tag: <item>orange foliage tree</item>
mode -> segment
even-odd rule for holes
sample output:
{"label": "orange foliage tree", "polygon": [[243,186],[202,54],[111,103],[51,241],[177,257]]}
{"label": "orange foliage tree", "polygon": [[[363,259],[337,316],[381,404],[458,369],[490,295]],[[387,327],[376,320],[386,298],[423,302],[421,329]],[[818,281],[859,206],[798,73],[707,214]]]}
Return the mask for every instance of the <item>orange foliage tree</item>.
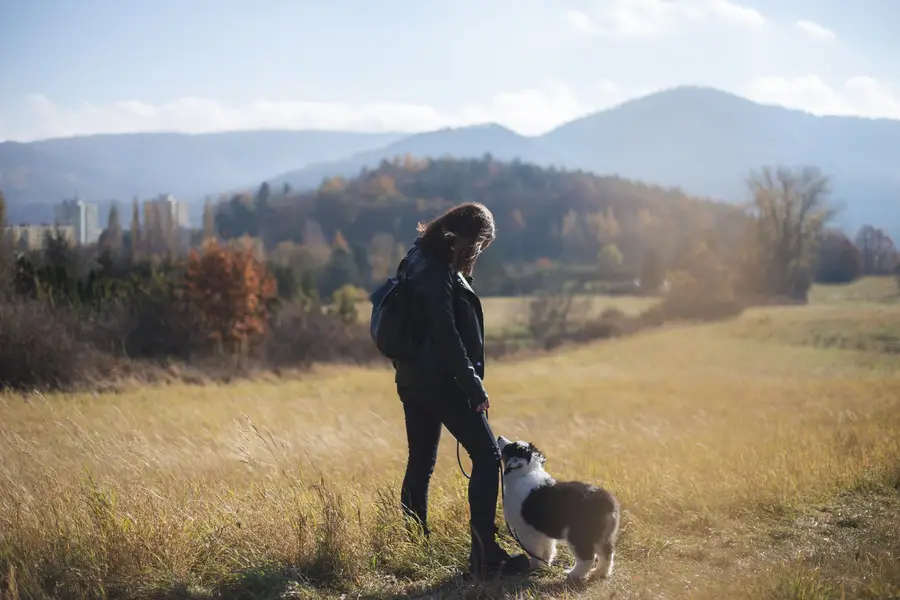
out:
{"label": "orange foliage tree", "polygon": [[200,251],[194,250],[189,254],[186,272],[187,297],[211,340],[220,345],[222,349],[233,352],[248,348],[252,344],[261,340],[266,332],[266,322],[269,315],[268,307],[277,292],[275,280],[262,263],[255,258],[251,248],[223,246],[213,239],[205,241]]}

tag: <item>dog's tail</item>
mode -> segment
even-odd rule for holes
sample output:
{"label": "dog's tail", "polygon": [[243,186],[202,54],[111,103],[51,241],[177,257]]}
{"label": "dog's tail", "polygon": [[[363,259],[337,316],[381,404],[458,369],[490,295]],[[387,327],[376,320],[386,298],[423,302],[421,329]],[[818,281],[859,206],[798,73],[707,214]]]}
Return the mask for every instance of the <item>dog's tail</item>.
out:
{"label": "dog's tail", "polygon": [[619,503],[614,500],[613,510],[609,511],[604,517],[603,522],[603,532],[596,547],[596,552],[607,577],[612,565],[612,560],[616,542],[618,537],[620,524],[621,510]]}

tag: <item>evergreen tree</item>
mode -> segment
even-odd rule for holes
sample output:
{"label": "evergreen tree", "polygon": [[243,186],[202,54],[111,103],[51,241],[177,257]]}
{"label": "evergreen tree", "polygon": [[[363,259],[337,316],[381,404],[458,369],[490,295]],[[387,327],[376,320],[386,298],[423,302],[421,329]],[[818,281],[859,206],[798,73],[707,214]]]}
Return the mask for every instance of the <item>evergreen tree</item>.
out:
{"label": "evergreen tree", "polygon": [[321,273],[319,284],[320,292],[323,297],[329,297],[344,284],[357,284],[359,279],[359,268],[349,247],[343,236],[339,230],[335,235],[332,245],[331,257]]}
{"label": "evergreen tree", "polygon": [[103,233],[101,237],[101,246],[111,254],[115,254],[121,251],[123,243],[123,233],[120,220],[118,205],[115,201],[109,211],[107,228]]}
{"label": "evergreen tree", "polygon": [[130,228],[130,252],[132,257],[138,255],[142,249],[142,240],[140,224],[140,210],[138,200],[136,196],[133,200],[133,205],[132,218]]}
{"label": "evergreen tree", "polygon": [[215,212],[209,198],[207,198],[204,206],[203,215],[203,237],[204,241],[208,239],[213,239],[216,237],[215,216]]}
{"label": "evergreen tree", "polygon": [[357,270],[357,284],[367,287],[371,284],[372,274],[372,267],[367,248],[361,245],[352,245],[352,254]]}

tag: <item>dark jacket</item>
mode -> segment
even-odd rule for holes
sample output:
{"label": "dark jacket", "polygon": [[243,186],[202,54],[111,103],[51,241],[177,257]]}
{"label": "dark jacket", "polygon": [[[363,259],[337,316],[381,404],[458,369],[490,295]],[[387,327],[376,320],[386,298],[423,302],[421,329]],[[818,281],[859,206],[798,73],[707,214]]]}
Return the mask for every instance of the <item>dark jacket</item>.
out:
{"label": "dark jacket", "polygon": [[458,385],[471,407],[475,408],[488,399],[483,385],[485,356],[484,347],[484,322],[481,302],[467,280],[443,261],[429,255],[416,243],[408,255],[399,275],[408,277],[412,285],[419,331],[421,332],[420,349],[415,360],[395,362],[396,383],[418,387],[424,385]]}

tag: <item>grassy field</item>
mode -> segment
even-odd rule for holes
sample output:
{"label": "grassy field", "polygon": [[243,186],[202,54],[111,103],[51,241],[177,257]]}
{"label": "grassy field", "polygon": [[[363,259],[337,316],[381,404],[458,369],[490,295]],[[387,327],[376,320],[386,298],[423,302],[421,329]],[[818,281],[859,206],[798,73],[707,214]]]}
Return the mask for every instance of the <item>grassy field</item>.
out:
{"label": "grassy field", "polygon": [[[482,300],[485,317],[486,336],[492,338],[514,337],[523,334],[528,321],[532,297],[489,297]],[[571,320],[573,324],[597,317],[607,309],[617,309],[628,315],[636,316],[659,301],[654,298],[631,296],[581,296],[574,299]],[[368,322],[372,305],[366,301],[357,304],[357,312],[359,319]]]}
{"label": "grassy field", "polygon": [[[453,439],[444,438],[431,497],[434,538],[430,549],[402,535],[396,496],[405,461],[402,415],[388,369],[320,366],[301,381],[258,380],[223,386],[174,385],[106,395],[2,397],[0,407],[0,593],[5,598],[389,598],[393,597],[626,598],[900,598],[900,361],[896,340],[900,309],[892,280],[815,290],[810,307],[756,309],[735,320],[712,325],[667,328],[489,367],[486,383],[492,398],[491,422],[497,434],[533,441],[549,456],[547,468],[557,476],[596,480],[618,494],[626,514],[613,579],[578,590],[564,586],[561,569],[503,586],[471,587],[456,574],[467,553],[465,482],[458,472]],[[495,328],[505,326],[496,303],[488,301]]]}

